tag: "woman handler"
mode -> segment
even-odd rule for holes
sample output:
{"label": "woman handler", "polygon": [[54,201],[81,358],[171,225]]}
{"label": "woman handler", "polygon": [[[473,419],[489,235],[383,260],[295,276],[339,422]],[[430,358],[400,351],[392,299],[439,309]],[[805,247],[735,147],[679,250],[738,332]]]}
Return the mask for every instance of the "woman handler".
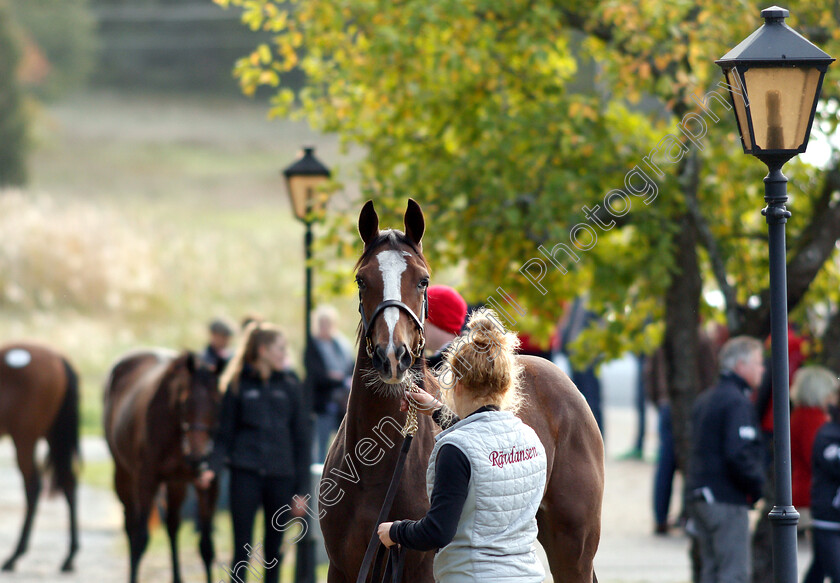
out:
{"label": "woman handler", "polygon": [[443,393],[449,407],[443,407],[427,393],[412,394],[425,412],[429,413],[445,429],[437,437],[427,471],[427,490],[431,504],[428,514],[419,521],[404,520],[379,524],[378,535],[386,547],[397,543],[416,550],[440,549],[434,560],[434,577],[439,583],[496,582],[538,583],[544,581],[545,573],[534,548],[537,532],[536,514],[544,491],[546,479],[546,454],[537,434],[513,414],[520,403],[518,380],[521,370],[515,359],[515,350],[519,342],[516,336],[502,330],[495,324],[498,320],[486,312],[478,312],[470,318],[465,340],[454,342],[446,357],[456,381],[452,389]]}

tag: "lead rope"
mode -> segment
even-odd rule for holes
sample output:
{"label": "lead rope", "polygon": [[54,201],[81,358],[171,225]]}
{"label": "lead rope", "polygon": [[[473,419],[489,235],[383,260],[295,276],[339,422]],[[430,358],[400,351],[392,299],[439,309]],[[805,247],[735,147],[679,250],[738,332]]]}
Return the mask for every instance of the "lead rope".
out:
{"label": "lead rope", "polygon": [[[416,405],[412,399],[407,398],[408,410],[405,424],[401,431],[404,438],[392,479],[378,517],[357,578],[356,583],[364,583],[373,565],[373,583],[378,578],[381,561],[385,547],[380,543],[377,530],[380,523],[386,522],[395,497],[411,442],[418,429],[418,421]],[[387,583],[390,579],[390,583],[400,583],[406,555],[406,550],[395,545],[388,549],[388,557],[383,576],[382,583]],[[417,392],[418,388],[413,384],[406,392]]]}
{"label": "lead rope", "polygon": [[[415,436],[418,429],[417,407],[413,399],[407,398],[406,399],[408,406],[408,410],[405,424],[401,432],[404,437]],[[419,392],[419,388],[413,384],[407,391],[407,393],[412,393]]]}

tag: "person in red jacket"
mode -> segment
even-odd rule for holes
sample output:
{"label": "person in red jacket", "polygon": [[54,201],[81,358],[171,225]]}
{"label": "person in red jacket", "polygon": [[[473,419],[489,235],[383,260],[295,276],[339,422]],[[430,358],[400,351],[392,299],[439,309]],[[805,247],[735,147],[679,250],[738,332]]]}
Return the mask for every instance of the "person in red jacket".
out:
{"label": "person in red jacket", "polygon": [[[796,372],[791,390],[791,394],[794,405],[790,421],[791,449],[792,491],[793,504],[800,513],[811,506],[810,494],[812,470],[811,457],[815,436],[819,428],[828,421],[827,406],[835,391],[837,380],[829,370],[820,366],[807,366],[801,368]],[[807,510],[800,521],[801,526],[808,527]]]}

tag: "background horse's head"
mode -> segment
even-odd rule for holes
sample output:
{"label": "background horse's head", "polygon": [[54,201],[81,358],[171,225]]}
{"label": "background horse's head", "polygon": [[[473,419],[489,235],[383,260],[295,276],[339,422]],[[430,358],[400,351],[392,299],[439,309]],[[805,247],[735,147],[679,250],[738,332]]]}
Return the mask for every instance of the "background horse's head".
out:
{"label": "background horse's head", "polygon": [[428,307],[427,292],[429,281],[429,267],[422,253],[421,240],[426,226],[421,208],[414,200],[409,199],[404,217],[405,233],[395,230],[379,231],[379,219],[371,200],[365,204],[359,216],[359,232],[365,245],[363,253],[357,264],[356,280],[359,288],[361,317],[360,340],[376,371],[375,384],[395,396],[403,394],[404,386],[409,383],[405,373],[422,356],[425,340],[423,329]]}
{"label": "background horse's head", "polygon": [[193,469],[197,469],[208,460],[213,448],[213,436],[216,430],[219,405],[221,398],[216,371],[202,364],[192,352],[185,352],[172,363],[167,376],[170,380],[170,389],[179,432],[181,436],[181,452],[185,460]]}

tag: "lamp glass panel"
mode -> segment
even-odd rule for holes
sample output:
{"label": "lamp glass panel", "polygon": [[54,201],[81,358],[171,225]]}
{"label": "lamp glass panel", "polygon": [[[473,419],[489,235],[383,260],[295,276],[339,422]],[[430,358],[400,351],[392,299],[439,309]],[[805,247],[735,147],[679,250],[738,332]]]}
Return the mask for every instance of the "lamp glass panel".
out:
{"label": "lamp glass panel", "polygon": [[318,188],[326,182],[326,178],[322,176],[305,176],[294,176],[288,179],[288,184],[293,205],[294,212],[297,218],[303,221],[314,216],[322,216],[327,198],[324,193],[319,192]]}
{"label": "lamp glass panel", "polygon": [[821,72],[815,67],[785,67],[767,68],[757,67],[747,70],[744,74],[746,92],[748,96],[756,146],[766,150],[797,150],[807,140],[810,120]]}
{"label": "lamp glass panel", "polygon": [[[736,119],[739,131],[745,146],[745,149],[749,151],[753,147],[748,125],[746,109],[743,96],[730,91],[731,100],[734,104],[736,115]],[[743,84],[738,76],[738,70],[735,68],[724,71],[727,84],[731,87],[743,87]]]}

